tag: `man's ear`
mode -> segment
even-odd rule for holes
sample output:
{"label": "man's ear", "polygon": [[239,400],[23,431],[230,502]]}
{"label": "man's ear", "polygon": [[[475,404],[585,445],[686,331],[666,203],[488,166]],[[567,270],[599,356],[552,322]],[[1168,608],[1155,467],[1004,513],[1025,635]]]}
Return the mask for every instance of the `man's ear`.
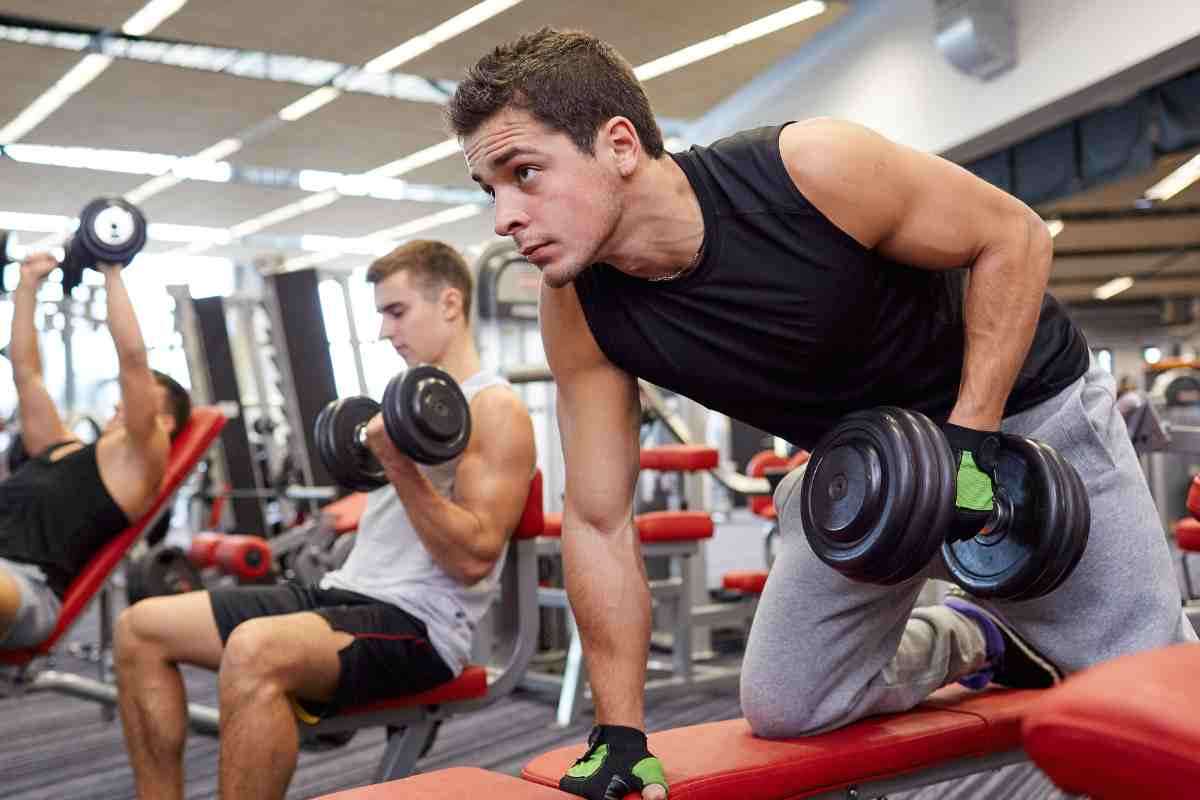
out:
{"label": "man's ear", "polygon": [[440,300],[440,304],[444,319],[449,321],[462,316],[463,312],[463,296],[461,290],[453,287],[445,287],[442,291]]}
{"label": "man's ear", "polygon": [[608,150],[621,176],[626,178],[633,172],[642,149],[640,139],[633,124],[628,118],[616,115],[603,124],[599,134],[600,144]]}

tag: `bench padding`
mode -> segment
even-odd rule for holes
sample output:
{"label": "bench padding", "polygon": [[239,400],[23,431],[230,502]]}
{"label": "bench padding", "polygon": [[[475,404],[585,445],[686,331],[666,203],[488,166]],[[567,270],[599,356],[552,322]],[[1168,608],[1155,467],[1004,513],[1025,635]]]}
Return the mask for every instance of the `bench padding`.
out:
{"label": "bench padding", "polygon": [[1022,723],[1026,751],[1061,789],[1111,800],[1200,797],[1200,644],[1183,644],[1115,659],[1071,676],[1063,684],[1048,692]]}

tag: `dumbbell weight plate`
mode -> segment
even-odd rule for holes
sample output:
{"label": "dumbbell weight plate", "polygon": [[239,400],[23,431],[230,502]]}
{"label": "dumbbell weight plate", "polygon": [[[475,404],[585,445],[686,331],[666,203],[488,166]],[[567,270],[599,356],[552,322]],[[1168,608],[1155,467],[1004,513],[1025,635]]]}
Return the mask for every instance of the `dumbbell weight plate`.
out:
{"label": "dumbbell weight plate", "polygon": [[379,412],[380,405],[366,396],[354,396],[333,401],[324,407],[318,416],[314,426],[314,438],[318,456],[332,477],[338,484],[354,491],[370,491],[387,483],[386,475],[378,460],[370,450],[360,444],[357,437],[359,429]]}
{"label": "dumbbell weight plate", "polygon": [[801,521],[812,550],[825,563],[854,580],[893,585],[920,572],[939,549],[942,533],[953,511],[954,472],[945,443],[936,427],[925,416],[897,408],[887,407],[849,414],[818,443],[807,465],[801,488]]}
{"label": "dumbbell weight plate", "polygon": [[129,562],[126,572],[126,588],[127,602],[131,605],[139,600],[149,597],[184,593],[202,588],[202,579],[199,572],[182,549],[160,544],[151,548],[139,558]]}
{"label": "dumbbell weight plate", "polygon": [[1053,537],[1054,545],[1052,557],[1048,559],[1042,574],[1017,600],[1032,599],[1046,595],[1053,591],[1066,580],[1078,564],[1086,548],[1090,527],[1090,505],[1082,479],[1072,465],[1059,453],[1045,445],[1041,445],[1048,451],[1048,455],[1054,464],[1062,482],[1064,502],[1061,527]]}
{"label": "dumbbell weight plate", "polygon": [[96,198],[81,211],[79,228],[74,239],[74,245],[82,247],[92,264],[99,262],[127,265],[145,245],[147,232],[146,220],[139,208],[121,198]]}
{"label": "dumbbell weight plate", "polygon": [[1033,586],[1056,552],[1057,537],[1062,535],[1062,528],[1066,486],[1046,452],[1038,443],[1025,437],[1005,435],[996,457],[994,475],[996,503],[1010,505],[1011,515],[1007,523],[992,531],[959,541],[947,540],[942,547],[943,560],[955,582],[976,597],[1012,600],[1019,598]]}
{"label": "dumbbell weight plate", "polygon": [[431,465],[450,461],[464,450],[470,438],[471,425],[469,404],[457,383],[447,372],[429,365],[421,365],[410,369],[388,383],[383,396],[383,417],[388,434],[399,450],[419,463]]}

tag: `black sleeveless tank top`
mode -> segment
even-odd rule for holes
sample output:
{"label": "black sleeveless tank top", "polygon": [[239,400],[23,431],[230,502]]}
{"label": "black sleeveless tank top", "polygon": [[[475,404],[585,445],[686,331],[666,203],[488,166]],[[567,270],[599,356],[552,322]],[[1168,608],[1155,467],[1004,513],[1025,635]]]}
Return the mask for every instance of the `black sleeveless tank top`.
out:
{"label": "black sleeveless tank top", "polygon": [[[673,155],[699,198],[705,227],[702,259],[695,269],[675,281],[652,282],[629,276],[606,264],[591,265],[574,282],[588,326],[606,358],[623,370],[807,449],[845,413],[886,404],[911,408],[944,423],[956,401],[964,353],[961,271],[937,272],[895,263],[863,247],[810,204],[791,181],[778,148],[781,125],[744,132],[704,147]],[[1035,337],[1005,409],[1006,416],[1026,409],[1062,390],[1086,371],[1089,358],[1086,340],[1053,297],[1045,295]]]}
{"label": "black sleeveless tank top", "polygon": [[129,520],[105,488],[100,476],[94,443],[55,461],[50,456],[68,443],[58,443],[27,462],[0,485],[0,556],[10,559],[39,566],[47,576],[48,586],[61,597],[70,582],[106,542],[129,526]]}

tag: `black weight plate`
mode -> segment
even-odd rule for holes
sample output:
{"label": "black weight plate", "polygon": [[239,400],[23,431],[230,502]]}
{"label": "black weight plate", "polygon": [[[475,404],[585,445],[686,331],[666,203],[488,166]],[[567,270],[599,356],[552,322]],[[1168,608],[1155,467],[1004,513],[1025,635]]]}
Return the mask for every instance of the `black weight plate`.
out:
{"label": "black weight plate", "polygon": [[470,437],[471,425],[469,404],[457,383],[447,372],[430,365],[419,365],[392,379],[386,388],[383,399],[384,422],[389,436],[400,451],[419,463],[430,465],[444,463],[458,456],[466,447]]}
{"label": "black weight plate", "polygon": [[129,263],[145,245],[147,233],[147,223],[140,209],[122,198],[98,198],[87,204],[81,213],[79,226],[74,240],[90,257],[84,266],[92,266],[97,262],[101,262],[124,265]]}
{"label": "black weight plate", "polygon": [[1025,590],[1043,570],[1044,558],[1039,561],[1040,533],[1045,525],[1061,525],[1061,487],[1050,485],[1047,476],[1050,469],[1045,453],[1030,440],[1017,436],[1003,436],[1003,445],[997,455],[994,482],[997,495],[1004,494],[1012,502],[1012,520],[994,531],[961,541],[946,541],[942,547],[943,560],[954,581],[971,594],[983,598],[1010,599]]}
{"label": "black weight plate", "polygon": [[[929,508],[913,509],[918,496],[925,491],[919,465],[914,462],[914,446],[924,450],[927,446],[918,424],[909,412],[888,407],[849,414],[819,442],[806,467],[801,489],[801,522],[813,551],[824,563],[855,580],[874,583],[897,583],[920,571],[935,551],[906,540],[914,512],[921,518],[931,513]],[[923,537],[929,532],[919,525]]]}
{"label": "black weight plate", "polygon": [[1055,453],[1062,466],[1063,472],[1067,477],[1068,489],[1073,498],[1072,514],[1063,525],[1063,552],[1058,572],[1053,582],[1042,590],[1042,595],[1047,595],[1062,585],[1079,564],[1087,548],[1087,541],[1092,529],[1092,502],[1087,496],[1087,487],[1078,470],[1059,453]]}
{"label": "black weight plate", "polygon": [[379,412],[379,404],[365,396],[354,396],[333,401],[322,409],[314,425],[314,439],[318,456],[334,480],[340,485],[355,491],[370,491],[387,483],[386,475],[377,458],[358,439],[360,428]]}
{"label": "black weight plate", "polygon": [[179,594],[202,588],[201,576],[182,549],[159,544],[151,548],[139,558],[130,562],[126,575],[126,594],[129,605],[148,597]]}
{"label": "black weight plate", "polygon": [[1070,560],[1073,535],[1070,522],[1076,515],[1076,494],[1065,469],[1065,463],[1054,449],[1042,442],[1028,440],[1044,453],[1048,467],[1047,480],[1053,487],[1061,501],[1053,520],[1047,520],[1043,529],[1034,524],[1034,533],[1038,535],[1034,558],[1041,564],[1038,575],[1015,595],[1006,599],[1016,601],[1029,600],[1042,596],[1058,583]]}
{"label": "black weight plate", "polygon": [[921,436],[921,446],[915,450],[917,473],[922,479],[918,485],[918,494],[904,539],[906,570],[890,582],[899,582],[917,574],[937,555],[955,516],[957,465],[954,453],[940,428],[927,417],[917,412],[893,409],[910,417]]}

